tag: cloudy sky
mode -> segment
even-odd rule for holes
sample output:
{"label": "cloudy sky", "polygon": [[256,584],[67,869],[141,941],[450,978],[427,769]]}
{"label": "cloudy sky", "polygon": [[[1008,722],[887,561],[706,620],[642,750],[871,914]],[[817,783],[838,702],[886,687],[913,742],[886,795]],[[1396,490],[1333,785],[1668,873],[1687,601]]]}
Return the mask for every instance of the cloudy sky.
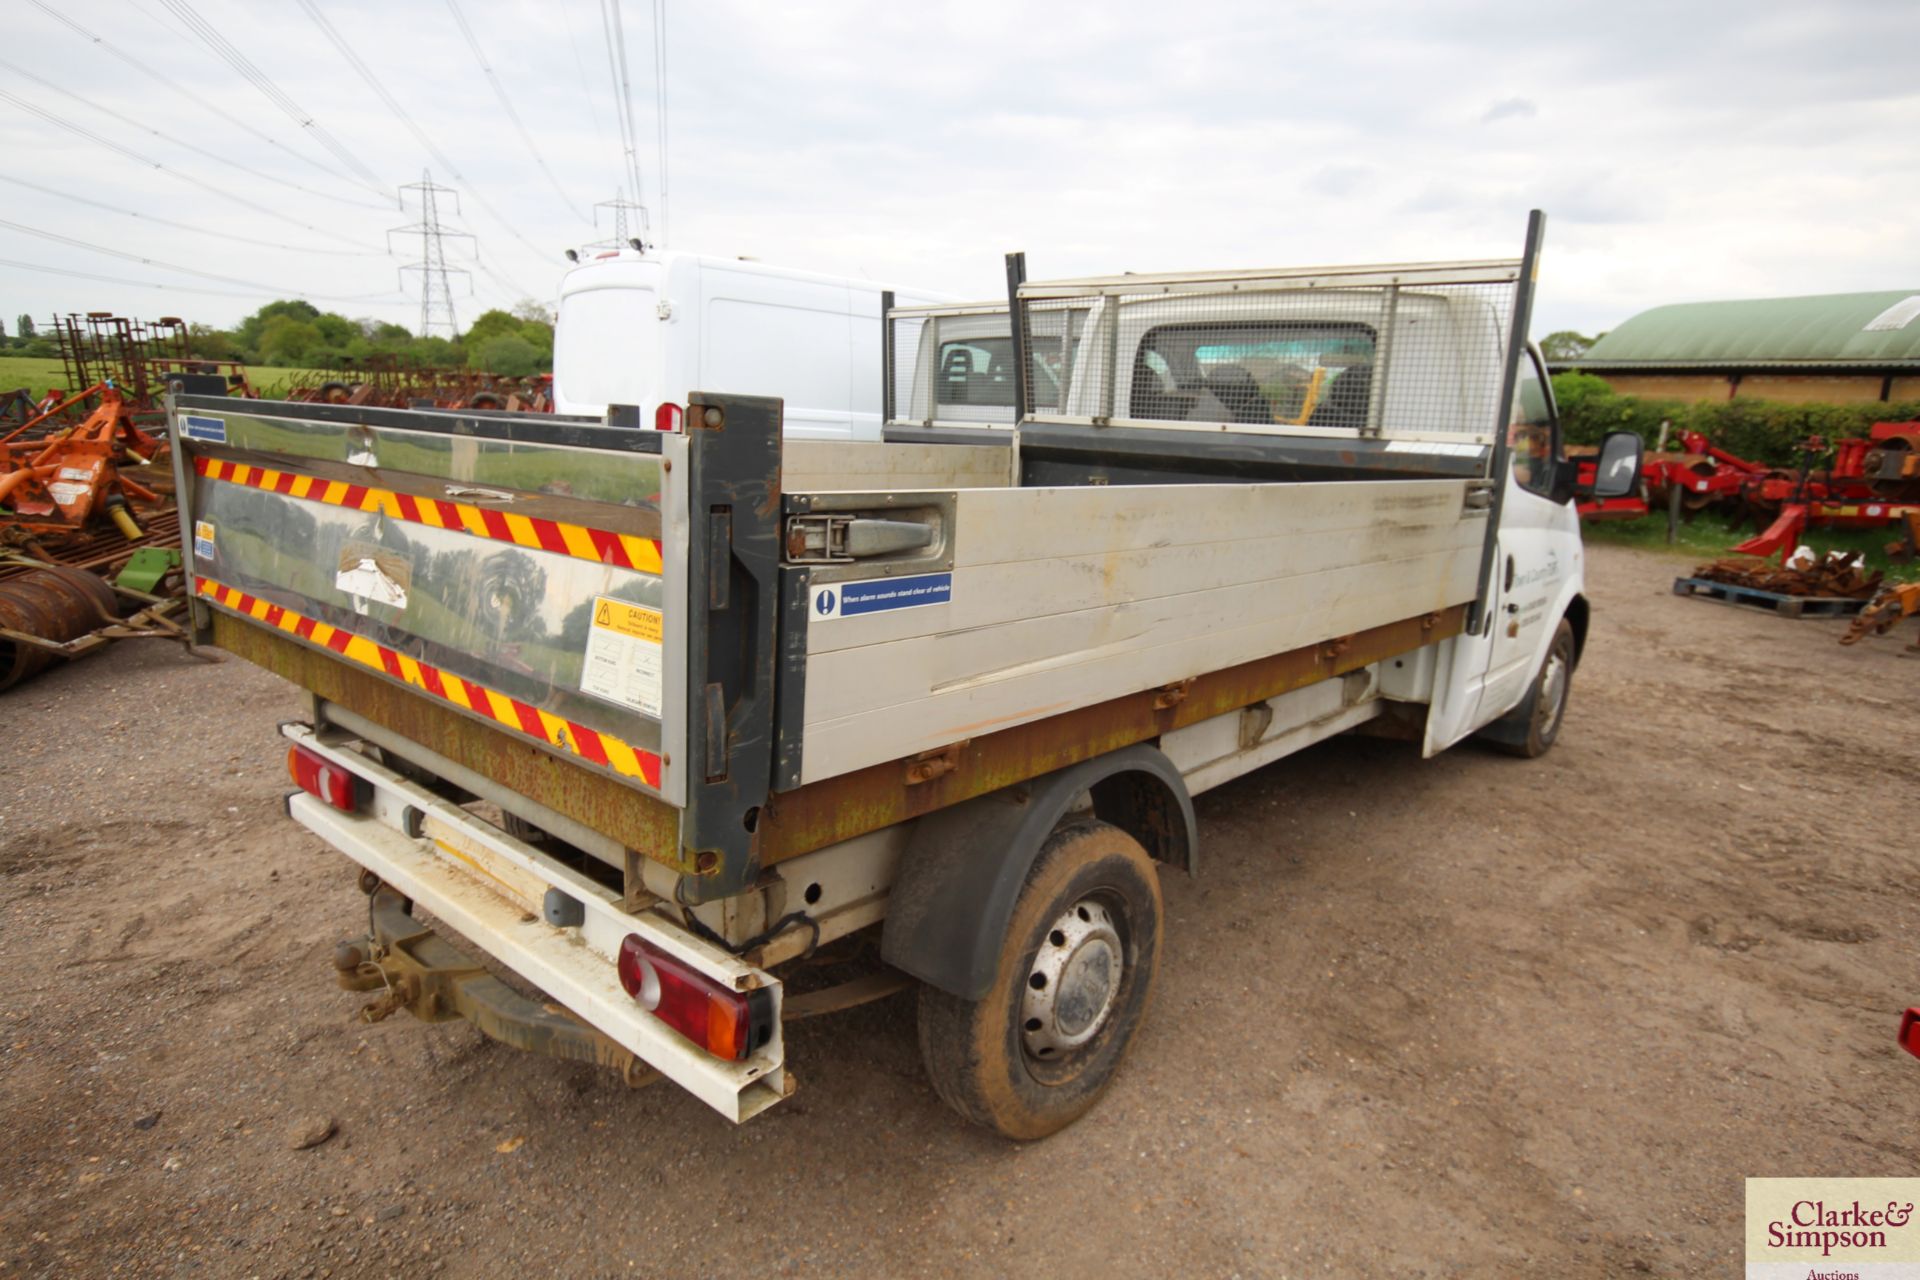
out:
{"label": "cloudy sky", "polygon": [[[1643,307],[1674,300],[1920,287],[1920,242],[1909,229],[1920,206],[1920,85],[1910,69],[1920,21],[1915,2],[1741,3],[1173,3],[758,3],[664,0],[669,190],[660,190],[652,0],[622,0],[638,159],[655,237],[669,245],[991,298],[1003,290],[1002,253],[1024,248],[1034,278],[1108,272],[1514,255],[1530,206],[1551,217],[1535,330],[1607,328]],[[477,236],[470,296],[456,287],[462,322],[484,307],[553,294],[564,248],[609,234],[582,216],[615,194],[624,169],[601,0],[399,0],[6,0],[11,38],[0,59],[0,318],[99,309],[228,323],[271,297],[299,293],[330,309],[417,324],[419,305],[397,274],[418,243],[386,231],[418,220],[393,194],[425,170],[460,194],[457,224]],[[334,47],[316,13],[416,124],[424,145]],[[232,68],[196,31],[250,63],[258,83]]]}

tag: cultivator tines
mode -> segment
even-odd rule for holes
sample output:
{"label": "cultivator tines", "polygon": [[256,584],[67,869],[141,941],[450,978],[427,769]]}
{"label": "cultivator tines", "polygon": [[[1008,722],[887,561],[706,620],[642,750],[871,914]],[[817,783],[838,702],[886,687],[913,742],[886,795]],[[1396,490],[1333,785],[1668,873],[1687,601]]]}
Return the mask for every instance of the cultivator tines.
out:
{"label": "cultivator tines", "polygon": [[1741,558],[1719,559],[1695,569],[1692,578],[1783,596],[1829,599],[1868,599],[1879,587],[1883,576],[1879,571],[1866,572],[1852,558],[1830,556],[1803,567],[1787,567],[1764,560]]}
{"label": "cultivator tines", "polygon": [[103,311],[56,316],[51,324],[68,389],[109,385],[118,389],[136,413],[156,412],[170,384],[184,374],[222,377],[219,393],[234,390],[251,395],[242,364],[198,359],[191,354],[188,326],[182,318],[166,316],[154,321],[132,319]]}
{"label": "cultivator tines", "polygon": [[548,412],[552,409],[551,375],[519,378],[468,369],[404,366],[391,356],[373,356],[353,366],[318,372],[295,384],[285,395],[287,400],[401,408],[424,406],[445,409],[470,409]]}

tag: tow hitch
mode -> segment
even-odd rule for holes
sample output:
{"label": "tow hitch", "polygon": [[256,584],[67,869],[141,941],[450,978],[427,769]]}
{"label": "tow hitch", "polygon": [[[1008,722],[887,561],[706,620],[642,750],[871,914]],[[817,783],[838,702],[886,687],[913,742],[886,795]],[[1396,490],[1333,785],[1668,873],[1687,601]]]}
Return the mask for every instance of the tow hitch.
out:
{"label": "tow hitch", "polygon": [[628,1084],[637,1088],[660,1078],[660,1073],[616,1042],[564,1010],[521,995],[453,945],[414,919],[402,894],[370,877],[369,936],[339,944],[333,958],[337,982],[344,990],[379,994],[360,1009],[361,1020],[376,1023],[403,1008],[425,1022],[465,1019],[489,1037],[513,1047],[561,1059],[594,1063],[617,1070]]}

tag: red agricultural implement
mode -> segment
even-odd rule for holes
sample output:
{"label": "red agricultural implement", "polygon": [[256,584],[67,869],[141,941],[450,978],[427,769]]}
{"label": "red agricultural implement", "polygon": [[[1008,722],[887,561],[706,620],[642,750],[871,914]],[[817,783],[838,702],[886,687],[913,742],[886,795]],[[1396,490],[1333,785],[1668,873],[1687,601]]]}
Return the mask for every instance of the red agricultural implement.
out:
{"label": "red agricultural implement", "polygon": [[[1633,500],[1621,500],[1608,509],[1580,508],[1584,518],[1626,517],[1665,507],[1672,518],[1687,519],[1710,509],[1724,510],[1736,520],[1752,517],[1761,531],[1731,550],[1765,558],[1794,549],[1810,528],[1872,529],[1905,524],[1920,511],[1920,422],[1875,423],[1867,438],[1840,439],[1830,445],[1823,437],[1811,436],[1800,445],[1801,466],[1789,470],[1747,460],[1716,446],[1698,432],[1680,432],[1680,450],[1648,453],[1642,467],[1648,498],[1633,511]],[[1913,537],[1909,533],[1888,550],[1912,549]]]}
{"label": "red agricultural implement", "polygon": [[[1765,530],[1732,549],[1737,552],[1767,557],[1796,547],[1809,528],[1879,528],[1908,523],[1920,509],[1920,422],[1874,424],[1867,439],[1843,439],[1834,444],[1832,461],[1823,473],[1805,465],[1795,476],[1770,475],[1750,486],[1750,506],[1775,515]],[[1824,440],[1814,436],[1802,447],[1809,459],[1828,450]]]}

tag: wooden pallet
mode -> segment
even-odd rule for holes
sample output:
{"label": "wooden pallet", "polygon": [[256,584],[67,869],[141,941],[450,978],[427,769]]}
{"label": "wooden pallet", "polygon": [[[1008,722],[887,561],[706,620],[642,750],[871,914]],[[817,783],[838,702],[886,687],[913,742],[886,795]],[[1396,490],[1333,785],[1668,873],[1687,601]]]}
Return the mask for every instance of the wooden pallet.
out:
{"label": "wooden pallet", "polygon": [[1700,578],[1683,577],[1675,579],[1672,590],[1675,595],[1713,600],[1723,603],[1770,611],[1784,617],[1849,617],[1859,612],[1867,602],[1863,599],[1839,597],[1800,597]]}

